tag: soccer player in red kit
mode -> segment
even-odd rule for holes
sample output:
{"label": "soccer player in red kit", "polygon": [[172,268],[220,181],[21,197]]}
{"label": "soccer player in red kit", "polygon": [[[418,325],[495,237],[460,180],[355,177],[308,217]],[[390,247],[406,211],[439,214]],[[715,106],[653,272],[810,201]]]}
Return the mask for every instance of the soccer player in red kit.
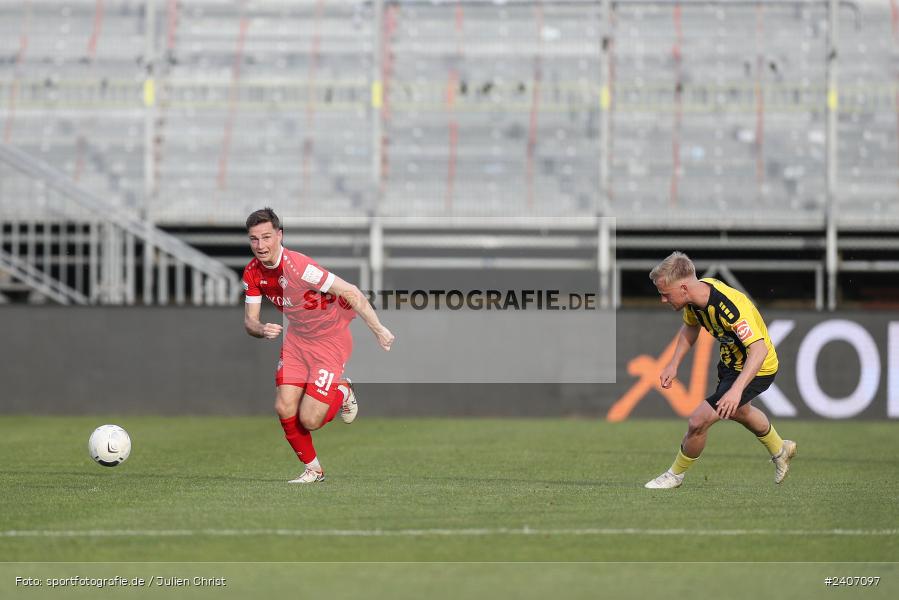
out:
{"label": "soccer player in red kit", "polygon": [[357,313],[372,331],[381,347],[389,352],[395,337],[379,320],[373,308],[358,288],[323,268],[307,256],[282,247],[283,232],[278,217],[271,208],[263,208],[252,213],[245,222],[254,259],[244,269],[243,280],[246,295],[244,324],[248,334],[256,338],[276,339],[282,334],[282,324],[260,322],[262,296],[266,297],[284,314],[287,325],[276,375],[277,389],[275,407],[287,440],[305,466],[305,471],[289,483],[313,483],[325,480],[323,470],[318,460],[310,432],[330,422],[339,410],[344,422],[351,423],[357,412],[356,399],[348,379],[344,378],[344,368],[352,350],[352,337],[348,326]]}

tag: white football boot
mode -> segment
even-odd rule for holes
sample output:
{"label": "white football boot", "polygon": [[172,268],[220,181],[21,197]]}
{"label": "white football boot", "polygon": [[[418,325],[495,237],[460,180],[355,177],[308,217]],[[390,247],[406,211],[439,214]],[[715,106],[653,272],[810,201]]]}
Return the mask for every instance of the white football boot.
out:
{"label": "white football boot", "polygon": [[345,377],[345,384],[341,383],[338,388],[344,396],[340,413],[342,421],[348,425],[354,421],[358,413],[358,406],[351,380]]}
{"label": "white football boot", "polygon": [[775,483],[780,484],[785,478],[789,471],[791,459],[797,454],[797,445],[794,441],[788,440],[784,440],[782,450],[770,459],[775,464]]}
{"label": "white football boot", "polygon": [[645,484],[645,488],[652,489],[667,489],[676,488],[682,485],[685,474],[675,475],[670,469],[659,476]]}
{"label": "white football boot", "polygon": [[303,473],[293,480],[288,481],[288,483],[295,484],[304,484],[321,482],[325,480],[324,472],[316,470],[307,467]]}

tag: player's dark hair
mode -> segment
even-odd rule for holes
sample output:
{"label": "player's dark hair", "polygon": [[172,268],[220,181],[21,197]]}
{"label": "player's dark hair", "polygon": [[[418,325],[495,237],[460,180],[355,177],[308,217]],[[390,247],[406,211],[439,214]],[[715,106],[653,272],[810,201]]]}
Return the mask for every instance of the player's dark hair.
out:
{"label": "player's dark hair", "polygon": [[270,206],[265,208],[257,210],[249,215],[246,221],[246,225],[247,231],[257,225],[264,223],[271,223],[273,228],[278,231],[282,229],[279,218]]}

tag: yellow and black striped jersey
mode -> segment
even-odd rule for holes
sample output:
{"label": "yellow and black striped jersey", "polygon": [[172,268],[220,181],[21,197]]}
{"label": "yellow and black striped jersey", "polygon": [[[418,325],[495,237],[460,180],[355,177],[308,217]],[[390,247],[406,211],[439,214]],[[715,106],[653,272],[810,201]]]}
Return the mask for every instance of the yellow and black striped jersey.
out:
{"label": "yellow and black striped jersey", "polygon": [[713,278],[704,278],[699,280],[711,287],[708,305],[703,310],[689,303],[683,310],[683,322],[689,326],[701,326],[720,342],[720,360],[725,366],[738,371],[742,370],[747,354],[747,346],[761,339],[768,349],[768,354],[757,375],[771,375],[777,372],[778,362],[776,352],[768,334],[767,327],[758,310],[743,293]]}

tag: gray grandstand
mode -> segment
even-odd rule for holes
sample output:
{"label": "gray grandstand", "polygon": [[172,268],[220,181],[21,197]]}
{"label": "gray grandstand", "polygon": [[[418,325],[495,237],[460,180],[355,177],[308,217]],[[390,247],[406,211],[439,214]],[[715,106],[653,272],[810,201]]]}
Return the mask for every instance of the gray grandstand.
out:
{"label": "gray grandstand", "polygon": [[419,269],[524,271],[551,269],[593,272],[606,306],[645,292],[645,270],[675,246],[696,255],[698,264],[735,282],[754,276],[784,278],[777,295],[826,309],[891,292],[875,279],[878,273],[899,271],[899,70],[899,10],[892,0],[820,1],[816,0],[406,1],[46,0],[1,0],[0,10],[0,296],[9,299],[71,303],[232,303],[239,293],[236,271],[247,260],[241,223],[248,211],[270,204],[285,217],[289,242],[376,290],[402,280],[402,272]]}

